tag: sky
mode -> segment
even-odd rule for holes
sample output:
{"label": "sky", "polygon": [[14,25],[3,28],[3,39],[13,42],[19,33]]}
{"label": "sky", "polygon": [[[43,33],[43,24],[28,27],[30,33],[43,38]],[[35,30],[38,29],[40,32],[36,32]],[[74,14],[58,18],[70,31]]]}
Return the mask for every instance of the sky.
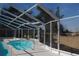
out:
{"label": "sky", "polygon": [[[67,4],[69,3],[58,3],[60,4],[56,3],[52,3],[48,4],[50,3],[46,3],[41,5],[43,5],[43,6],[53,11],[54,12],[55,12],[57,7],[59,6],[61,11],[60,11],[63,16],[64,14],[64,17],[62,18],[70,17],[74,16],[79,15],[79,4],[77,3],[72,4],[74,3]],[[68,19],[61,21],[60,21],[62,25],[63,23],[64,28],[69,30],[70,31],[75,32],[79,32],[79,17],[74,18]],[[0,8],[4,8],[3,7],[7,8],[11,5],[17,8],[17,9],[24,10],[28,9],[29,8],[33,5],[35,5],[33,4],[35,3],[31,4],[27,3],[29,4],[25,3],[19,4],[21,3],[17,4],[18,3],[13,4],[9,4],[5,3],[7,4],[0,4]],[[37,15],[38,13],[38,11],[34,8],[32,9],[36,11],[33,11],[33,14]]]}

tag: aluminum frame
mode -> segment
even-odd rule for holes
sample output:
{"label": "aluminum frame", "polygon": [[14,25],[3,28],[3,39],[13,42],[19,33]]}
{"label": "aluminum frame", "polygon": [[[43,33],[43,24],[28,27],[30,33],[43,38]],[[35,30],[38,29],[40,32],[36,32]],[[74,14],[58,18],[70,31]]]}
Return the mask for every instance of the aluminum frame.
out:
{"label": "aluminum frame", "polygon": [[0,20],[0,24],[1,24],[12,29],[12,30],[16,30],[14,28],[10,26],[6,23]]}
{"label": "aluminum frame", "polygon": [[[26,12],[25,15],[26,15],[30,18],[36,21],[42,23],[40,24],[44,25],[44,23],[38,19]],[[12,6],[14,8],[20,12],[23,13],[24,11],[18,9]]]}
{"label": "aluminum frame", "polygon": [[[0,17],[0,20],[1,18],[4,23],[6,21],[7,21],[6,23],[8,24],[7,25],[9,24],[7,23],[8,22],[9,22],[9,21],[6,20],[6,19]],[[11,26],[14,26],[12,27],[18,28],[16,26],[11,24]]]}
{"label": "aluminum frame", "polygon": [[[5,10],[1,10],[15,17],[17,17],[17,16]],[[20,18],[18,19],[20,19],[26,22],[26,23],[29,23],[29,21],[24,20],[26,19]],[[32,26],[33,28],[33,26],[37,28],[37,26],[36,26],[32,24],[33,25],[30,24],[30,26]],[[22,23],[24,23],[23,21]],[[26,24],[28,25],[29,25],[29,24]]]}
{"label": "aluminum frame", "polygon": [[[32,25],[31,24],[31,22],[27,21],[28,20],[21,18],[17,18],[25,22],[22,23],[26,22],[26,23],[30,23],[30,26],[32,26],[36,27],[37,29],[37,26],[32,24]],[[5,10],[1,10],[15,17],[19,17],[16,15],[12,14],[12,13]],[[29,25],[29,24],[28,24],[28,25]]]}
{"label": "aluminum frame", "polygon": [[[14,18],[12,18],[4,15],[0,15],[6,18],[12,19]],[[14,24],[21,25],[19,23],[13,22]],[[34,24],[38,24],[40,22],[33,22],[35,23],[31,23]],[[31,27],[26,26],[26,29],[28,27],[29,28]],[[11,22],[7,20],[9,19],[5,20],[9,22]],[[27,25],[29,24],[27,23],[26,23]],[[21,21],[20,20],[20,22],[21,22]],[[23,25],[23,27],[24,27],[24,26]],[[17,26],[17,28],[18,28],[18,27]]]}
{"label": "aluminum frame", "polygon": [[[52,36],[51,38],[52,27],[51,23],[53,22],[57,22],[57,26],[58,24],[57,28],[58,26],[58,49],[59,51],[58,52],[60,56],[60,41],[59,43],[60,38],[59,40],[60,30],[59,31],[60,27],[59,25],[60,25],[59,19],[58,21],[58,18],[51,14],[51,12],[50,12],[45,8],[44,7],[39,5],[40,4],[35,4],[34,7],[36,7],[37,5],[41,7],[45,12],[53,18],[56,19],[45,24],[43,24],[44,26],[49,23],[50,23],[50,46],[51,48],[51,44]],[[19,19],[24,20],[27,24],[28,22],[29,24],[26,25],[31,25],[31,24],[30,23],[30,22],[25,20],[25,19],[20,18],[21,16],[25,14],[29,15],[29,14],[26,13],[33,8],[32,6],[31,8],[25,11],[21,14],[18,16],[14,15],[15,17],[12,21],[11,20],[9,24],[7,23],[5,24],[9,25],[13,25],[10,23],[12,23],[16,20]],[[32,26],[36,27],[38,31],[38,38],[40,42],[40,27],[35,26],[37,25],[33,25]],[[30,19],[31,18],[38,21],[39,20],[30,15]],[[45,36],[46,32],[45,34],[46,31],[44,29],[44,44],[45,42]],[[20,31],[19,27],[17,27],[19,31],[18,33],[20,34]],[[18,26],[23,26],[25,23],[24,23]],[[28,39],[29,37],[29,28],[28,30]],[[9,11],[8,14],[12,15],[14,14],[11,14]],[[0,21],[3,22],[1,19]],[[41,21],[40,23],[42,23]],[[4,11],[4,10],[3,9],[3,11]],[[4,23],[5,23],[5,22],[4,21]],[[18,37],[19,37],[19,36],[18,35]]]}
{"label": "aluminum frame", "polygon": [[[25,11],[21,14],[12,20],[8,25],[9,25],[18,18],[19,18],[27,12],[31,10],[33,8],[37,6],[37,4],[34,5],[27,10]],[[31,23],[28,21],[27,21],[27,22]]]}

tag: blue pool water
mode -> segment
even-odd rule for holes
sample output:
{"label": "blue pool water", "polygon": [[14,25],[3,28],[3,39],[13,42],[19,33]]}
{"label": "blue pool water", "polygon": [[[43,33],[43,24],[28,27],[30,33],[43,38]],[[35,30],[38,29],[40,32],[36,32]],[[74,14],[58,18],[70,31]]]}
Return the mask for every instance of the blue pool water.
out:
{"label": "blue pool water", "polygon": [[13,40],[15,41],[10,41],[8,44],[13,46],[15,49],[20,50],[32,50],[33,46],[33,42],[28,40]]}
{"label": "blue pool water", "polygon": [[4,42],[0,41],[0,56],[10,56],[11,55],[7,48],[6,44]]}

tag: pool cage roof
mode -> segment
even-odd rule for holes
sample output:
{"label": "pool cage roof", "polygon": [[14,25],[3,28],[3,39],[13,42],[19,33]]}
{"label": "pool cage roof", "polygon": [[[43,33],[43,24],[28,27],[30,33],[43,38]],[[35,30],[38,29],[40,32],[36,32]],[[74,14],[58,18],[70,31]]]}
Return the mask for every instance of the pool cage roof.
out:
{"label": "pool cage roof", "polygon": [[4,8],[0,10],[1,11],[0,16],[0,24],[1,24],[12,29],[12,30],[21,29],[27,29],[25,28],[30,29],[37,29],[39,26],[42,30],[42,26],[45,27],[43,26],[49,22],[50,21],[44,22],[41,20],[35,17],[29,13],[27,13],[33,9],[33,8],[38,7],[44,12],[48,15],[49,15],[50,19],[51,17],[51,21],[54,20],[54,21],[58,19],[57,17],[46,8],[42,5],[40,4],[35,4],[28,9],[24,11],[18,9],[13,6],[11,8],[15,10],[14,12],[13,10],[9,11],[8,9],[4,9]]}

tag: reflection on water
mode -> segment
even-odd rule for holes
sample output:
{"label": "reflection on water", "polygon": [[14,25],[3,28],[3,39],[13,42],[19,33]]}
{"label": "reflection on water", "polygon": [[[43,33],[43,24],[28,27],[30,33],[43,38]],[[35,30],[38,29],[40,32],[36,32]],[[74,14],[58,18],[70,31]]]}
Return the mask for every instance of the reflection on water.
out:
{"label": "reflection on water", "polygon": [[5,47],[2,41],[0,41],[0,56],[6,56],[8,54],[8,50],[6,49],[5,48]]}

